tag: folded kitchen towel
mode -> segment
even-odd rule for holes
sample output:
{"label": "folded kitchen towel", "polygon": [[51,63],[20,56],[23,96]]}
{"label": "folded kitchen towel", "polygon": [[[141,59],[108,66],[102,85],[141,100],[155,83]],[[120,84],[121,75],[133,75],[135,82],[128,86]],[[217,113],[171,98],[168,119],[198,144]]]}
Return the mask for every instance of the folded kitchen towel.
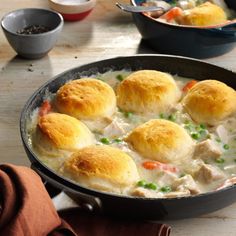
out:
{"label": "folded kitchen towel", "polygon": [[[103,217],[95,215],[92,215],[88,213],[79,211],[79,209],[75,209],[73,210],[69,210],[59,214],[72,226],[75,231],[80,236],[170,236],[170,228],[167,224],[163,224],[135,221],[129,221],[109,219],[108,217]],[[74,217],[71,216],[74,215]]]}
{"label": "folded kitchen towel", "polygon": [[44,236],[48,235],[53,236],[115,236],[139,236],[143,235],[152,236],[168,236],[170,233],[170,227],[164,224],[137,222],[130,222],[118,220],[114,220],[104,217],[84,213],[77,209],[61,212],[59,216],[39,176],[34,171],[29,168],[20,166],[16,166],[9,164],[0,165],[0,235],[15,236]]}
{"label": "folded kitchen towel", "polygon": [[0,203],[1,207],[0,214],[0,235],[13,236],[43,236],[53,232],[63,235],[76,235],[68,225],[60,219],[44,186],[39,176],[32,170],[26,167],[14,166],[9,164],[0,166]]}

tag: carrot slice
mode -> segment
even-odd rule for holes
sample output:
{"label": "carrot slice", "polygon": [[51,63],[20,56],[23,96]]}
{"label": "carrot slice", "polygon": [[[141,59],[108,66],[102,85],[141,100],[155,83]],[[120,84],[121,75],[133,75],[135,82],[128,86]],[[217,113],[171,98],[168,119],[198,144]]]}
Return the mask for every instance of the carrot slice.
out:
{"label": "carrot slice", "polygon": [[182,90],[183,92],[187,92],[198,82],[196,80],[192,80],[186,84],[183,88]]}
{"label": "carrot slice", "polygon": [[145,161],[147,162],[143,162],[142,165],[145,169],[152,170],[157,168],[161,166],[161,163],[154,161]]}
{"label": "carrot slice", "polygon": [[168,22],[172,21],[179,17],[183,15],[183,10],[181,8],[177,7],[173,7],[173,8],[166,12],[166,13],[159,17],[160,19],[164,19]]}
{"label": "carrot slice", "polygon": [[49,101],[47,100],[45,100],[42,104],[39,110],[39,116],[43,116],[50,112],[51,110],[51,105]]}
{"label": "carrot slice", "polygon": [[169,171],[173,173],[177,172],[177,168],[173,166],[168,165],[157,161],[145,161],[147,162],[143,162],[142,165],[145,169],[151,170],[158,169],[166,171]]}

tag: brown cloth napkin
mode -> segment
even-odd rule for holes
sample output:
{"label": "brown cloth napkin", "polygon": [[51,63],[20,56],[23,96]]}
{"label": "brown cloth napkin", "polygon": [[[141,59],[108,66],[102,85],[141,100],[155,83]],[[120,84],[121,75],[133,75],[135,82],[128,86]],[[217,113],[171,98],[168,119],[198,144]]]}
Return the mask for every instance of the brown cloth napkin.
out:
{"label": "brown cloth napkin", "polygon": [[[170,236],[170,226],[163,224],[145,222],[131,221],[118,220],[118,219],[114,220],[107,217],[103,217],[89,214],[89,213],[82,212],[77,209],[73,210],[66,211],[60,214],[72,227],[79,236]],[[74,217],[71,216],[74,215]]]}
{"label": "brown cloth napkin", "polygon": [[[9,164],[7,165],[1,165],[0,170],[0,235],[13,236],[42,236],[47,235],[52,232],[52,235],[75,235],[69,226],[60,219],[44,186],[39,176],[30,168],[14,166]],[[61,231],[64,234],[60,234]]]}
{"label": "brown cloth napkin", "polygon": [[[90,214],[81,212],[77,209],[61,212],[59,216],[39,176],[32,170],[26,167],[16,166],[9,164],[0,165],[0,235],[15,236],[93,236],[169,236],[170,232],[170,227],[164,224],[137,222],[131,222],[114,220],[99,216],[94,216]],[[69,224],[65,223],[64,218]]]}

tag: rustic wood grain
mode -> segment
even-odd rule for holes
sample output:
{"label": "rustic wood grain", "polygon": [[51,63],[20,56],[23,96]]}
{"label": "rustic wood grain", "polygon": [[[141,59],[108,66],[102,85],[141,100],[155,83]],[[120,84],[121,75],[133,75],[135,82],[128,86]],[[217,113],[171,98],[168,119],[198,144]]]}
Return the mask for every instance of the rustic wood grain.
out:
{"label": "rustic wood grain", "polygon": [[[20,113],[26,101],[33,92],[41,85],[54,76],[64,71],[79,65],[97,60],[119,56],[133,55],[139,53],[156,53],[140,43],[141,39],[140,35],[134,25],[130,14],[121,12],[115,5],[115,0],[98,0],[95,8],[87,18],[79,22],[69,23],[65,23],[61,36],[53,50],[46,57],[39,60],[26,60],[18,58],[7,42],[1,30],[0,35],[0,163],[7,162],[24,165],[30,165],[23,148],[19,131],[19,121]],[[236,236],[236,203],[224,209],[198,218],[178,221],[168,222],[172,227],[172,236],[211,236],[215,235],[228,236]],[[0,17],[12,10],[27,7],[35,7],[48,8],[48,4],[46,0],[10,0],[0,0]],[[212,63],[227,68],[236,72],[236,48],[225,55],[204,60]]]}

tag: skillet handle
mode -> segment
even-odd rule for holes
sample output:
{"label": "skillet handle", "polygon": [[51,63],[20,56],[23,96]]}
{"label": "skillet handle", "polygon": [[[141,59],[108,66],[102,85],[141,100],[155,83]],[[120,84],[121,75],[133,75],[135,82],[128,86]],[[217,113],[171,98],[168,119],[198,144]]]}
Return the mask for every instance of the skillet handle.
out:
{"label": "skillet handle", "polygon": [[[57,210],[60,210],[73,207],[79,207],[87,211],[94,212],[101,212],[102,210],[102,204],[101,200],[97,197],[96,197],[76,191],[67,186],[64,185],[52,178],[45,174],[36,163],[31,163],[31,168],[36,172],[43,178],[44,182],[44,184],[48,182],[49,183],[54,186],[58,186],[56,187],[62,190],[62,192],[61,193],[53,198],[53,202]],[[66,201],[67,198],[68,202],[65,202],[64,206],[59,206],[59,204],[56,204],[60,201],[57,199],[62,199]]]}
{"label": "skillet handle", "polygon": [[[57,211],[64,210],[66,210],[76,208],[85,208],[76,202],[71,198],[64,192],[63,191],[59,193],[59,194],[52,198],[52,201]],[[92,208],[86,208],[86,210],[90,210]]]}

